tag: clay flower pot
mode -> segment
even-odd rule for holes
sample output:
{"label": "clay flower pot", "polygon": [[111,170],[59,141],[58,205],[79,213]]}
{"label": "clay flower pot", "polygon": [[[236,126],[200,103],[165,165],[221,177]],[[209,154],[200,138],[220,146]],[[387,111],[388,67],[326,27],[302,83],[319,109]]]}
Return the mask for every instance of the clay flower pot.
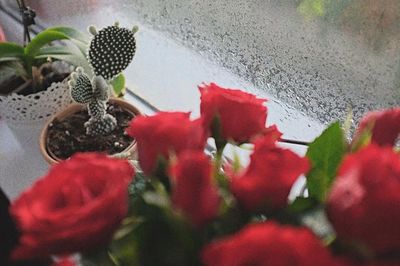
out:
{"label": "clay flower pot", "polygon": [[[61,121],[76,113],[80,111],[85,110],[85,106],[78,104],[72,104],[64,110],[56,114],[49,119],[45,125],[42,130],[39,138],[39,142],[40,150],[45,160],[50,164],[55,164],[63,160],[55,155],[49,148],[49,128],[56,120]],[[141,115],[141,112],[137,108],[126,101],[121,99],[116,98],[112,98],[108,100],[109,104],[114,104],[120,107],[125,111],[133,115],[134,116]],[[108,155],[118,157],[118,156],[123,154],[132,158],[136,155],[136,142],[134,139],[131,144],[121,152],[113,154]]]}

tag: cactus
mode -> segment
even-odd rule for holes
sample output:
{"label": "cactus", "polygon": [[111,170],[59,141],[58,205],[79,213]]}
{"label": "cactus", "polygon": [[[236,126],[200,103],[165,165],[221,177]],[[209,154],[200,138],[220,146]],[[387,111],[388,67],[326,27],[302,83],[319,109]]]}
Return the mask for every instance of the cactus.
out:
{"label": "cactus", "polygon": [[121,28],[116,25],[104,28],[98,32],[94,27],[90,27],[90,32],[95,34],[90,44],[88,55],[88,60],[93,68],[95,75],[99,75],[104,77],[104,79],[109,80],[113,78],[123,71],[131,62],[136,50],[136,44],[134,35],[136,28],[132,30]]}
{"label": "cactus", "polygon": [[90,118],[84,125],[86,129],[86,133],[93,136],[104,135],[108,135],[115,129],[117,122],[115,118],[106,112],[110,89],[110,81],[122,72],[131,62],[135,53],[136,47],[136,43],[134,35],[139,28],[135,27],[131,30],[119,27],[118,22],[115,25],[104,28],[99,31],[93,26],[89,27],[89,32],[94,36],[90,43],[87,58],[95,76],[91,79],[79,66],[72,75],[69,84],[72,99],[76,102],[82,104],[86,104]]}

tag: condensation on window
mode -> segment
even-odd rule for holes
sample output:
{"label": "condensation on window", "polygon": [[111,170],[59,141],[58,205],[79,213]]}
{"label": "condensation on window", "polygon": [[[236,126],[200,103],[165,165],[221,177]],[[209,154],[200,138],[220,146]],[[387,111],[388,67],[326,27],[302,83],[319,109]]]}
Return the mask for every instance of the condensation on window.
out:
{"label": "condensation on window", "polygon": [[147,0],[81,1],[69,0],[61,1],[39,0],[31,0],[31,5],[42,10],[42,15],[55,18],[61,15],[75,15],[75,18],[95,16],[101,21],[101,14],[109,13],[119,18],[128,20],[133,16],[143,23],[163,32],[255,85],[258,90],[263,91],[292,106],[309,116],[315,118],[324,123],[337,119],[343,119],[351,109],[354,113],[354,117],[357,121],[366,111],[395,106],[400,104],[400,0],[394,0],[213,0]]}

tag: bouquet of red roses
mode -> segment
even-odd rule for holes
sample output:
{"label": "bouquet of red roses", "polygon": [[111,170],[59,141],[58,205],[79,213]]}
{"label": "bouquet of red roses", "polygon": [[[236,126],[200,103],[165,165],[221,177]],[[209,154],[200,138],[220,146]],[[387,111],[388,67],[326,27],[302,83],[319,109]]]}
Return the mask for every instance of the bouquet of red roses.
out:
{"label": "bouquet of red roses", "polygon": [[[197,265],[220,266],[279,265],[400,265],[400,157],[394,146],[400,130],[400,108],[370,113],[362,120],[351,142],[346,140],[344,131],[338,122],[331,125],[310,144],[305,158],[279,144],[281,135],[276,126],[266,127],[267,110],[262,99],[238,90],[220,88],[215,84],[201,85],[201,117],[193,120],[187,112],[161,112],[151,116],[136,117],[126,132],[137,140],[139,167],[134,168],[127,160],[109,158],[104,155],[91,153],[79,154],[55,166],[43,177],[11,204],[2,194],[0,253],[1,265],[119,265]],[[249,165],[242,166],[239,156],[228,158],[222,153],[228,144],[252,149]],[[294,183],[302,175],[306,176],[305,192],[289,202],[288,197]],[[60,258],[77,253],[79,262]],[[206,149],[211,139],[216,150]]]}

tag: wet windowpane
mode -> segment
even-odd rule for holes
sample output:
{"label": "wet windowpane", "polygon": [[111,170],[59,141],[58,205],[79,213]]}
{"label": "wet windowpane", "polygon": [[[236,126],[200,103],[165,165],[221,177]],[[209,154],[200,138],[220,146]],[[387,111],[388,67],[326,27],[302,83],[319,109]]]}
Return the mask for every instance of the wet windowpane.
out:
{"label": "wet windowpane", "polygon": [[[394,0],[243,0],[229,1],[193,0],[189,1],[177,0],[137,0],[91,1],[65,0],[61,1],[45,0],[27,1],[37,12],[41,22],[45,25],[65,24],[84,30],[90,24],[104,26],[117,21],[126,26],[137,24],[141,27],[138,43],[138,52],[136,60],[128,70],[128,80],[132,88],[161,109],[178,109],[197,111],[198,95],[195,85],[201,82],[217,81],[225,86],[236,86],[271,99],[270,121],[282,124],[284,133],[297,137],[310,138],[315,133],[308,134],[303,132],[317,132],[322,128],[321,124],[337,119],[343,119],[350,108],[354,111],[355,120],[359,119],[365,111],[399,105],[400,101],[400,0]],[[9,6],[13,1],[2,1]]]}

